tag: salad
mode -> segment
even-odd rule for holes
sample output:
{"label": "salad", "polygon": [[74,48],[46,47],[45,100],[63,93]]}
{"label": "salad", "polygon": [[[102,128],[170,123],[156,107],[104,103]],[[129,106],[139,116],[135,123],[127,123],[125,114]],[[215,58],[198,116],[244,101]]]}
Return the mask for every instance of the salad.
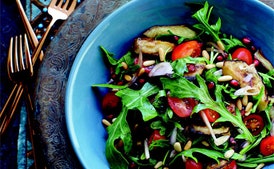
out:
{"label": "salad", "polygon": [[264,57],[262,52],[255,47],[251,39],[247,37],[239,39],[221,32],[221,17],[213,23],[211,15],[213,8],[207,2],[191,16],[198,22],[193,25],[180,25],[154,26],[145,31],[141,36],[136,38],[132,47],[125,55],[118,59],[110,52],[101,45],[101,49],[105,60],[110,72],[110,81],[105,84],[94,84],[92,88],[101,87],[109,89],[101,101],[104,118],[102,121],[108,133],[106,145],[106,156],[112,169],[139,169],[154,168],[168,169],[189,168],[198,169],[207,168],[214,169],[261,168],[265,165],[274,163],[274,133],[273,129],[274,117],[273,99],[274,71],[272,64]]}

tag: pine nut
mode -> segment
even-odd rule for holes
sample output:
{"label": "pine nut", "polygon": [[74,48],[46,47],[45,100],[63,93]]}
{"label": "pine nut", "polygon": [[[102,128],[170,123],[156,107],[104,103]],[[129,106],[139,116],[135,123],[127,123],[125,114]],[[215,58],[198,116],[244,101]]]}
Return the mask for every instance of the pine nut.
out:
{"label": "pine nut", "polygon": [[250,110],[249,112],[245,112],[244,115],[247,116],[251,114]]}
{"label": "pine nut", "polygon": [[154,167],[156,169],[160,168],[163,164],[162,160],[161,162],[160,160],[159,163],[158,161]]}
{"label": "pine nut", "polygon": [[163,49],[164,48],[160,48],[158,49],[159,57],[160,61],[164,61],[165,59],[165,53]]}
{"label": "pine nut", "polygon": [[150,66],[156,63],[156,61],[154,60],[148,60],[143,62],[143,66]]}
{"label": "pine nut", "polygon": [[121,63],[123,68],[126,70],[128,69],[128,66],[126,62],[123,62]]}
{"label": "pine nut", "polygon": [[255,169],[261,169],[266,165],[264,163],[260,163]]}
{"label": "pine nut", "polygon": [[222,50],[226,50],[225,49],[224,45],[221,40],[218,40],[217,43],[218,47]]}
{"label": "pine nut", "polygon": [[173,148],[174,146],[174,150],[178,151],[176,152],[181,152],[182,150],[181,144],[179,142],[175,142],[177,143],[174,143]]}
{"label": "pine nut", "polygon": [[246,95],[244,95],[243,99],[242,97],[242,102],[243,106],[246,106],[248,102],[248,96]]}
{"label": "pine nut", "polygon": [[143,68],[141,68],[138,73],[138,76],[141,76],[144,72],[145,74],[145,69]]}
{"label": "pine nut", "polygon": [[207,69],[211,69],[217,66],[214,65],[216,64],[208,64],[204,67]]}
{"label": "pine nut", "polygon": [[210,58],[209,53],[205,50],[202,51],[202,56],[209,60]]}
{"label": "pine nut", "polygon": [[248,104],[246,106],[245,110],[246,112],[250,112],[252,108],[253,104],[252,102],[248,102]]}
{"label": "pine nut", "polygon": [[189,140],[184,147],[184,150],[186,150],[190,149],[192,145],[192,141],[190,140]]}
{"label": "pine nut", "polygon": [[225,62],[217,62],[216,65],[216,67],[221,68],[223,67],[224,63]]}
{"label": "pine nut", "polygon": [[124,78],[126,81],[131,81],[132,77],[129,75],[125,75]]}
{"label": "pine nut", "polygon": [[231,150],[227,150],[224,154],[224,157],[227,158],[228,158],[232,157],[235,151],[233,149],[229,149]]}
{"label": "pine nut", "polygon": [[201,142],[204,146],[209,147],[210,146],[208,142],[204,141]]}
{"label": "pine nut", "polygon": [[239,99],[237,99],[236,105],[239,110],[242,110],[243,105],[242,107],[242,101]]}
{"label": "pine nut", "polygon": [[224,82],[229,81],[233,79],[233,77],[229,75],[225,75],[218,78],[219,83],[220,82]]}
{"label": "pine nut", "polygon": [[108,120],[104,119],[103,118],[102,122],[106,127],[107,125],[107,127],[111,125],[111,124]]}

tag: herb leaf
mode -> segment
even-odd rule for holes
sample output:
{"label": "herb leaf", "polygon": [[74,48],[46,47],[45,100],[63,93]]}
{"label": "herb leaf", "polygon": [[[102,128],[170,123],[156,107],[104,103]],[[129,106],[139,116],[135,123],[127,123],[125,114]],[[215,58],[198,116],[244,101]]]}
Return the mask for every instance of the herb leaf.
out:
{"label": "herb leaf", "polygon": [[150,102],[148,98],[150,96],[158,93],[159,92],[159,88],[156,86],[152,85],[149,83],[145,83],[143,87],[139,90],[135,90],[128,88],[126,88],[117,92],[116,95],[120,97],[121,97],[123,105],[129,109],[130,110],[137,109],[140,111],[141,111],[143,118],[144,121],[147,121],[157,116],[158,114],[156,110]]}
{"label": "herb leaf", "polygon": [[216,91],[215,93],[216,97],[216,101],[213,100],[210,95],[204,80],[201,76],[197,75],[196,77],[200,87],[197,86],[183,77],[179,77],[175,79],[166,78],[162,78],[161,80],[165,89],[170,91],[171,96],[177,97],[180,98],[195,98],[195,99],[200,101],[201,103],[196,106],[193,111],[198,112],[206,108],[209,108],[218,112],[221,116],[223,120],[225,119],[235,125],[242,129],[244,138],[252,143],[256,140],[255,139],[250,132],[246,127],[241,118],[230,113],[226,108],[222,100],[221,86],[220,85],[216,85]]}
{"label": "herb leaf", "polygon": [[112,169],[114,169],[127,168],[128,166],[128,162],[121,152],[115,148],[115,141],[119,140],[120,138],[123,142],[124,148],[125,153],[128,153],[131,149],[132,145],[132,141],[131,132],[128,124],[126,119],[128,111],[127,108],[123,107],[121,112],[117,118],[111,126],[107,127],[107,130],[109,135],[106,144],[106,156],[109,162]]}
{"label": "herb leaf", "polygon": [[209,21],[212,9],[214,8],[209,6],[208,2],[205,2],[204,7],[197,11],[192,17],[201,22],[194,25],[193,26],[198,29],[204,31],[208,34],[212,35],[215,41],[220,41],[219,34],[219,32],[221,28],[221,20],[219,17],[217,21],[214,25],[209,24]]}

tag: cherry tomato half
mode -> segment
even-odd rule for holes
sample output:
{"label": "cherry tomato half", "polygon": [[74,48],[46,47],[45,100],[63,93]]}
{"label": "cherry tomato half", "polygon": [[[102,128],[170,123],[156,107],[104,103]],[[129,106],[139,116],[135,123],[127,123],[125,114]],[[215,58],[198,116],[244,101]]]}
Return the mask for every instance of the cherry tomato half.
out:
{"label": "cherry tomato half", "polygon": [[188,169],[202,169],[202,163],[201,162],[197,162],[197,164],[194,160],[190,159],[187,159],[185,164],[185,168]]}
{"label": "cherry tomato half", "polygon": [[176,115],[183,118],[185,117],[189,117],[192,113],[193,108],[197,105],[196,100],[192,98],[188,98],[182,99],[174,97],[169,97],[168,95],[168,103],[170,107]]}
{"label": "cherry tomato half", "polygon": [[253,63],[253,58],[251,53],[248,49],[241,47],[242,48],[237,48],[232,54],[232,59],[236,59],[239,60],[244,61],[249,65]]}
{"label": "cherry tomato half", "polygon": [[274,136],[269,136],[265,138],[261,141],[260,145],[260,149],[261,155],[262,153],[265,157],[266,156],[274,154]]}
{"label": "cherry tomato half", "polygon": [[175,47],[175,48],[172,53],[172,58],[173,62],[175,60],[189,56],[193,57],[197,57],[201,55],[201,50],[202,44],[195,40],[191,40],[191,41],[184,42]]}
{"label": "cherry tomato half", "polygon": [[220,116],[219,113],[211,109],[207,109],[203,110],[203,111],[208,119],[210,123],[211,122],[215,122]]}
{"label": "cherry tomato half", "polygon": [[264,124],[263,119],[260,115],[256,114],[251,114],[243,118],[244,123],[249,130],[250,130],[253,135],[257,135],[261,132],[264,127]]}
{"label": "cherry tomato half", "polygon": [[153,141],[160,140],[164,140],[167,138],[165,136],[160,134],[159,130],[154,130],[150,137],[148,141],[148,144],[151,144],[152,142]]}

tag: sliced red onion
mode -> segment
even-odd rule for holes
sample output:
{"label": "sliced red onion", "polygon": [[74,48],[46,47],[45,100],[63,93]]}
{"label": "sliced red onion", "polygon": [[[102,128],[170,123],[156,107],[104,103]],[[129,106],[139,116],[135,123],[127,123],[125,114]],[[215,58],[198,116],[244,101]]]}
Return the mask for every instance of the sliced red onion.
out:
{"label": "sliced red onion", "polygon": [[176,142],[177,134],[177,127],[175,127],[172,132],[170,139],[170,144],[172,145]]}
{"label": "sliced red onion", "polygon": [[145,158],[148,159],[150,158],[150,154],[147,140],[146,138],[144,141],[144,148]]}
{"label": "sliced red onion", "polygon": [[173,70],[171,64],[168,62],[162,62],[154,66],[152,70],[150,71],[149,76],[150,77],[157,76],[168,75],[173,74]]}
{"label": "sliced red onion", "polygon": [[243,87],[239,89],[234,92],[234,95],[239,96],[244,95],[242,96],[247,95],[258,95],[260,91],[256,88],[250,86],[246,86],[244,87]]}

